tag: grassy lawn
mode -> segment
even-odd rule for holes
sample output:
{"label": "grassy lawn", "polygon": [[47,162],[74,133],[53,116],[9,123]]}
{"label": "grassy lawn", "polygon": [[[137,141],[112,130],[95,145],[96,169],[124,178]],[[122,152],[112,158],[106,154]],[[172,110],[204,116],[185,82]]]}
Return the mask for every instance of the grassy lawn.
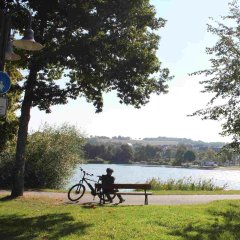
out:
{"label": "grassy lawn", "polygon": [[138,239],[145,240],[184,240],[235,240],[240,239],[240,201],[236,200],[226,201],[217,201],[206,205],[164,206],[102,206],[67,204],[57,200],[45,198],[20,198],[16,200],[5,200],[3,195],[0,195],[0,239],[6,240],[11,239],[23,240],[42,239],[46,240],[65,239],[102,240],[114,239],[119,240],[133,240]]}
{"label": "grassy lawn", "polygon": [[153,194],[158,195],[229,195],[240,194],[240,190],[223,190],[205,191],[197,191],[185,190],[187,191],[181,190],[166,190],[168,191],[160,190],[153,190],[155,191],[150,190]]}

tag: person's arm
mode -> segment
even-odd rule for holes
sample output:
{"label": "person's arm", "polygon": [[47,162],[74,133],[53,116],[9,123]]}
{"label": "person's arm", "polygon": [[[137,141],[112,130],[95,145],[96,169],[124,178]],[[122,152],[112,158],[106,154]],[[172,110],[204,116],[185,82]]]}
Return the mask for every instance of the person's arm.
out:
{"label": "person's arm", "polygon": [[111,181],[112,179],[112,183],[110,184],[114,184],[115,180],[115,177],[112,176]]}

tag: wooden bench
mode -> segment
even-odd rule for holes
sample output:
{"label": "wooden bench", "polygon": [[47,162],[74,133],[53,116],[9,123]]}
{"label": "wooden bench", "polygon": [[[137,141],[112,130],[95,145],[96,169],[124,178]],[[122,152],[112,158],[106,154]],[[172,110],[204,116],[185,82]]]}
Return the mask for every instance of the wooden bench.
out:
{"label": "wooden bench", "polygon": [[118,191],[117,193],[121,194],[122,195],[144,195],[145,197],[144,205],[148,205],[148,195],[152,195],[152,193],[151,192],[147,192],[147,190],[151,189],[151,185],[149,184],[128,184],[124,183],[124,184],[117,183],[115,184],[107,185],[99,184],[95,184],[96,186],[96,188],[109,189],[129,189],[140,190],[144,190],[144,192],[135,191],[133,192],[124,192]]}

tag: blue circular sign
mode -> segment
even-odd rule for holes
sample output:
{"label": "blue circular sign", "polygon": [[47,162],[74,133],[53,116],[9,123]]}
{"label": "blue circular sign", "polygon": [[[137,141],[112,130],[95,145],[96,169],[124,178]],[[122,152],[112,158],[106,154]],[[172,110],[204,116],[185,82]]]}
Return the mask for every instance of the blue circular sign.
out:
{"label": "blue circular sign", "polygon": [[9,77],[7,73],[0,71],[0,94],[4,94],[5,93],[10,89],[11,85],[10,77]]}

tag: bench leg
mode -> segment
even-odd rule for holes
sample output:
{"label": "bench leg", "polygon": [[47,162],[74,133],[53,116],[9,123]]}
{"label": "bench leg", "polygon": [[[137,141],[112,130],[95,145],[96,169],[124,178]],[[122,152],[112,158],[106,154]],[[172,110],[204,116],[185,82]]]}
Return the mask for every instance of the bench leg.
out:
{"label": "bench leg", "polygon": [[145,194],[145,205],[148,205],[148,196],[149,195]]}

